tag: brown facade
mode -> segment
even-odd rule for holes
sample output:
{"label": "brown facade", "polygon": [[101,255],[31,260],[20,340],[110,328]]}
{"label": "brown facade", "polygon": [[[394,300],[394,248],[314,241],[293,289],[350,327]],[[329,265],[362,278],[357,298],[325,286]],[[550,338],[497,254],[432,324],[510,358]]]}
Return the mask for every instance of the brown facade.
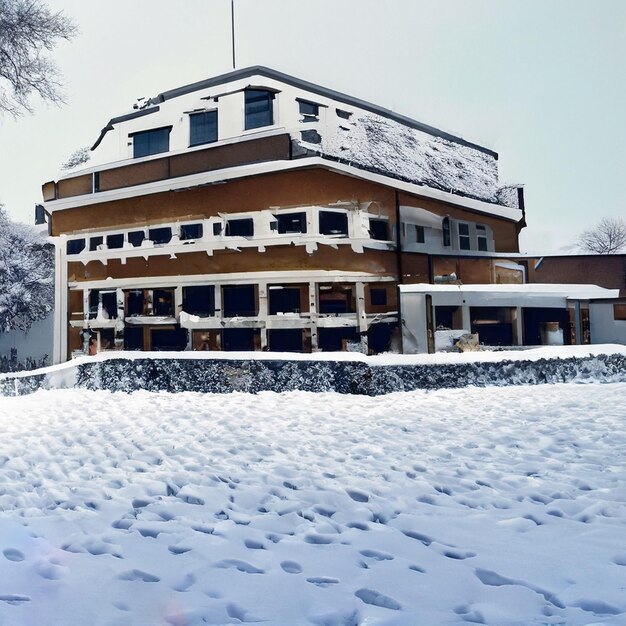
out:
{"label": "brown facade", "polygon": [[626,296],[626,255],[622,254],[609,255],[550,256],[533,258],[528,260],[528,282],[560,284],[572,283],[577,284],[594,284],[606,288],[620,290],[620,296]]}
{"label": "brown facade", "polygon": [[518,225],[514,222],[469,210],[449,203],[404,193],[399,193],[399,204],[422,208],[443,217],[448,216],[458,220],[477,221],[488,226],[492,229],[495,246],[495,252],[519,252],[518,234]]}

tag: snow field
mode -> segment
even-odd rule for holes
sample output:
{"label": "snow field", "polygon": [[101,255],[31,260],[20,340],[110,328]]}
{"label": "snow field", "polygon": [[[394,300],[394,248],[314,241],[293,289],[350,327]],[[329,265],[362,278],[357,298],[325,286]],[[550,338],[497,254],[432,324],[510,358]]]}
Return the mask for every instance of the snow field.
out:
{"label": "snow field", "polygon": [[626,489],[625,485],[626,437],[624,430],[626,384],[592,384],[421,391],[374,397],[294,392],[280,394],[114,393],[76,390],[42,391],[24,397],[0,399],[0,625],[181,625],[243,623],[331,626],[365,624],[617,625],[626,623]]}

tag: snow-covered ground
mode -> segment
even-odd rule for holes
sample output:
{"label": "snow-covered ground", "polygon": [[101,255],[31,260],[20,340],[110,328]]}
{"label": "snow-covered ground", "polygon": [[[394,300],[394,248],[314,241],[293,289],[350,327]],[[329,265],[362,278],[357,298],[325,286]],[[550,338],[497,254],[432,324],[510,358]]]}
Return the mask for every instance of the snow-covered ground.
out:
{"label": "snow-covered ground", "polygon": [[626,623],[626,402],[626,383],[412,391],[375,397],[295,392],[280,394],[113,393],[78,390],[39,391],[32,395],[0,399],[0,625],[185,625],[254,622],[291,625],[407,624],[578,625]]}

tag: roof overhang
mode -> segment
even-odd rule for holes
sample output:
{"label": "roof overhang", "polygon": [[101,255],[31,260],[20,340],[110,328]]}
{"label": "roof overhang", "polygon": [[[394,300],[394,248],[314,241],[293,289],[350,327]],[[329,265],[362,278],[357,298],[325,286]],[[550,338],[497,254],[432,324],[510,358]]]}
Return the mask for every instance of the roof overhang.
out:
{"label": "roof overhang", "polygon": [[521,210],[469,198],[448,192],[413,183],[409,183],[379,174],[366,171],[354,166],[314,156],[293,160],[264,162],[205,172],[128,187],[44,202],[44,206],[49,213],[135,197],[177,191],[223,183],[253,176],[300,170],[311,168],[322,168],[332,172],[376,183],[415,195],[438,200],[477,213],[496,217],[518,223],[523,217]]}

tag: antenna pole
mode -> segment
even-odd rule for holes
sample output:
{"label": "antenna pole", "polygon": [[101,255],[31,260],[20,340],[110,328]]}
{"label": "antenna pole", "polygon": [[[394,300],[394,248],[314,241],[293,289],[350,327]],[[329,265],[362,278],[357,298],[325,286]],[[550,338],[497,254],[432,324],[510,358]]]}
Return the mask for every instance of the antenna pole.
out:
{"label": "antenna pole", "polygon": [[231,0],[231,28],[232,50],[232,60],[233,70],[237,69],[236,68],[235,49],[235,17],[234,4],[234,0]]}

